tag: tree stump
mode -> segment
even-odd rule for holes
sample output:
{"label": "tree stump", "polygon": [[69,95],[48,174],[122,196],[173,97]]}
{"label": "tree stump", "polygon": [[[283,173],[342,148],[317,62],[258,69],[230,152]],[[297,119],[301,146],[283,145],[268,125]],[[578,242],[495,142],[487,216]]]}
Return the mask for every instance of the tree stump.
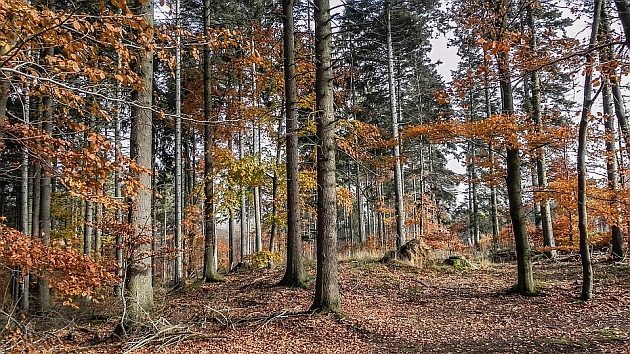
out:
{"label": "tree stump", "polygon": [[423,267],[429,258],[430,250],[424,243],[416,239],[412,239],[396,250],[387,251],[381,261],[381,262],[386,263],[395,260],[402,261],[418,267]]}

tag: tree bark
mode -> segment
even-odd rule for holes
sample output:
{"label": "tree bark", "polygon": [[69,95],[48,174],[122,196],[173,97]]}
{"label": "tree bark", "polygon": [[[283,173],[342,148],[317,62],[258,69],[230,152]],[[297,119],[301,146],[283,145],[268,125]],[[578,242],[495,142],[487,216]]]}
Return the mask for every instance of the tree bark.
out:
{"label": "tree bark", "polygon": [[405,242],[405,215],[403,195],[404,191],[400,153],[400,142],[397,109],[397,101],[395,84],[394,63],[391,29],[391,5],[389,0],[385,1],[385,8],[387,19],[387,49],[388,71],[389,95],[390,110],[391,114],[393,139],[395,140],[394,153],[395,203],[397,230],[397,237],[396,242],[397,248],[401,247]]}
{"label": "tree bark", "polygon": [[[611,226],[612,238],[612,255],[613,259],[623,259],[625,255],[624,239],[621,228],[621,217],[620,208],[617,191],[619,188],[619,176],[615,150],[615,144],[616,136],[614,126],[612,119],[612,110],[611,106],[614,106],[614,112],[617,118],[621,134],[626,142],[626,152],[630,151],[628,144],[630,137],[621,94],[618,83],[618,76],[608,74],[604,79],[603,93],[606,135],[607,165],[609,187],[612,191],[614,196],[613,202],[617,215],[616,220],[616,224]],[[601,30],[605,41],[610,40],[610,25],[608,16],[604,6],[602,6],[601,13]],[[608,47],[603,50],[603,61],[608,62],[613,59],[613,55],[612,48]]]}
{"label": "tree bark", "polygon": [[[153,293],[151,267],[152,224],[152,193],[151,189],[152,181],[150,173],[152,162],[152,144],[153,140],[152,121],[152,110],[153,66],[153,48],[147,47],[140,50],[137,66],[138,73],[141,78],[141,86],[132,92],[132,99],[135,103],[131,109],[131,138],[130,149],[131,157],[141,167],[145,169],[137,176],[141,187],[139,189],[133,201],[130,221],[133,228],[133,255],[127,265],[126,274],[127,301],[129,318],[125,325],[131,327],[136,326],[146,319],[153,307]],[[138,1],[136,15],[141,16],[148,26],[153,27],[153,1]]]}
{"label": "tree bark", "polygon": [[338,280],[337,249],[337,219],[336,184],[335,132],[332,61],[332,37],[330,7],[329,0],[316,0],[314,8],[315,28],[316,84],[316,117],[318,142],[317,149],[317,269],[314,301],[310,310],[321,312],[339,312],[341,308]]}
{"label": "tree bark", "polygon": [[[581,294],[581,299],[586,302],[592,298],[593,276],[591,257],[589,246],[588,233],[587,191],[586,147],[588,136],[588,121],[593,102],[592,95],[592,74],[594,67],[594,57],[590,50],[586,57],[586,62],[583,107],[579,127],[577,162],[578,186],[578,223],[580,239],[580,252],[583,274],[583,278]],[[598,29],[600,21],[602,4],[602,0],[595,0],[594,5],[594,15],[589,44],[589,50],[596,46]]]}
{"label": "tree bark", "polygon": [[306,280],[306,274],[303,266],[302,243],[299,200],[299,155],[297,113],[297,95],[295,58],[294,19],[294,0],[282,0],[283,19],[284,70],[285,92],[286,129],[286,155],[287,195],[286,205],[287,213],[287,234],[286,269],[280,285],[294,287],[304,287]]}
{"label": "tree bark", "polygon": [[[175,77],[175,177],[174,196],[175,220],[174,231],[175,255],[173,276],[176,287],[183,281],[183,249],[182,226],[182,204],[183,200],[182,185],[182,142],[181,99],[181,36],[178,31],[176,35],[175,62],[176,60]],[[179,29],[180,5],[180,0],[175,0],[175,23],[176,29]]]}
{"label": "tree bark", "polygon": [[622,25],[624,31],[626,44],[628,46],[630,46],[630,5],[627,0],[614,0]]}
{"label": "tree bark", "polygon": [[[517,136],[512,136],[509,140],[514,140],[506,149],[507,163],[506,167],[507,173],[506,180],[510,213],[515,241],[517,260],[518,281],[516,287],[517,292],[524,295],[530,295],[536,293],[533,277],[530,246],[526,228],[526,219],[522,202],[521,165],[520,150],[518,146]],[[502,113],[515,120],[509,61],[509,52],[502,51],[498,53],[498,66],[502,96]],[[498,13],[502,15],[500,29],[503,34],[507,27],[510,0],[501,0]]]}
{"label": "tree bark", "polygon": [[[50,242],[51,226],[51,215],[52,175],[53,161],[48,159],[43,162],[41,170],[40,203],[40,224],[39,231],[42,243],[49,246]],[[50,290],[48,280],[42,277],[38,277],[38,310],[41,312],[48,312],[51,308],[51,301]],[[44,96],[42,99],[42,107],[43,111],[42,122],[42,129],[44,134],[48,135],[52,135],[52,126],[53,101],[51,96]],[[52,47],[45,50],[43,56],[53,55],[53,49]]]}
{"label": "tree bark", "polygon": [[[540,76],[538,70],[534,70],[531,74],[532,92],[531,98],[532,116],[535,127],[536,134],[543,134],[543,128],[541,110],[541,93]],[[555,247],[555,242],[551,217],[551,208],[549,198],[544,198],[540,203],[540,216],[542,225],[543,243],[544,247]],[[542,146],[536,150],[536,163],[537,181],[538,187],[544,190],[548,188],[547,173],[547,168],[545,148]],[[532,4],[528,4],[527,15],[528,26],[531,33],[530,44],[530,49],[535,53],[538,49],[538,44]],[[552,249],[546,253],[549,258],[555,258],[557,252]]]}
{"label": "tree bark", "polygon": [[[25,235],[30,235],[30,228],[29,217],[30,213],[29,206],[29,152],[27,146],[22,146],[21,167],[21,173],[20,210],[21,224],[20,231]],[[16,279],[19,290],[18,294],[19,298],[18,300],[19,308],[24,311],[28,311],[29,307],[29,286],[30,278],[28,272],[20,270],[18,273],[20,277]],[[28,92],[28,87],[25,88],[27,92],[24,97],[23,116],[24,124],[30,124],[30,98]]]}
{"label": "tree bark", "polygon": [[[204,156],[205,160],[204,173],[205,201],[204,199],[205,221],[204,252],[203,273],[204,281],[211,282],[218,280],[217,267],[217,252],[215,222],[213,160],[214,128],[212,120],[212,98],[211,75],[211,53],[208,45],[204,45],[203,56],[204,113],[205,128],[204,143]],[[210,20],[210,8],[212,4],[212,0],[204,0],[203,5],[203,22],[205,39],[209,40],[211,27]]]}

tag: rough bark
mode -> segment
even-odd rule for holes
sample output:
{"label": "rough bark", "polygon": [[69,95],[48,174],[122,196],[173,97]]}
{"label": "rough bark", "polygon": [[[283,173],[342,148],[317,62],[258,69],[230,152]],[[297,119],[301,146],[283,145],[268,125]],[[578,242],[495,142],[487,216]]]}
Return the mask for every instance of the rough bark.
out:
{"label": "rough bark", "polygon": [[[588,233],[587,194],[586,146],[588,137],[588,122],[593,101],[592,96],[592,74],[594,67],[594,57],[590,50],[586,57],[586,62],[583,104],[581,117],[579,126],[577,163],[578,185],[578,199],[577,203],[578,211],[578,224],[580,239],[580,253],[583,273],[583,277],[581,293],[581,299],[586,302],[592,298],[593,278],[593,273],[591,257],[589,246]],[[596,44],[602,4],[602,0],[596,0],[594,4],[594,16],[592,25],[589,46],[591,50]]]}
{"label": "rough bark", "polygon": [[316,82],[315,86],[316,96],[316,117],[318,142],[317,151],[317,270],[314,301],[310,310],[321,312],[339,312],[341,308],[338,279],[337,250],[337,231],[336,227],[337,211],[336,195],[335,132],[334,107],[332,79],[332,32],[331,27],[330,4],[329,0],[316,0],[314,8],[315,30]]}
{"label": "rough bark", "polygon": [[286,209],[287,213],[287,236],[286,267],[284,276],[280,283],[282,286],[300,287],[304,286],[306,279],[306,274],[303,267],[302,244],[299,201],[299,162],[297,112],[296,100],[297,96],[295,59],[294,20],[294,0],[282,0],[283,14],[284,75],[285,87],[286,136],[286,157],[287,191]]}
{"label": "rough bark", "polygon": [[[153,293],[151,267],[152,223],[152,193],[151,189],[152,181],[150,173],[152,162],[152,145],[153,139],[151,106],[152,105],[153,69],[153,50],[148,47],[141,49],[136,69],[141,79],[141,86],[132,92],[132,99],[135,103],[131,109],[131,133],[130,152],[131,156],[145,171],[139,173],[137,177],[141,186],[137,192],[133,202],[130,221],[133,228],[133,254],[126,267],[126,289],[128,317],[125,325],[132,327],[136,326],[145,320],[153,307]],[[148,26],[153,26],[153,1],[139,1],[137,5],[136,14],[142,18]]]}

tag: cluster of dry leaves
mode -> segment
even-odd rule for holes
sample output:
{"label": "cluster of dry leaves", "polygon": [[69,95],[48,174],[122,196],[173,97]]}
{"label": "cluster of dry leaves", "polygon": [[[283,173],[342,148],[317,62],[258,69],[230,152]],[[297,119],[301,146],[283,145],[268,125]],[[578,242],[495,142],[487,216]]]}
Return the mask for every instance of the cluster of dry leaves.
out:
{"label": "cluster of dry leaves", "polygon": [[523,297],[508,292],[515,275],[515,267],[511,265],[481,265],[474,270],[462,271],[438,264],[423,270],[399,264],[384,264],[373,261],[348,261],[340,264],[341,290],[343,298],[343,315],[316,315],[306,312],[310,304],[313,289],[291,289],[274,287],[281,276],[281,269],[247,271],[226,276],[224,283],[192,284],[185,289],[165,294],[160,308],[155,312],[156,321],[147,329],[121,339],[109,335],[116,323],[115,318],[99,321],[79,321],[58,330],[39,345],[53,352],[61,350],[83,350],[97,352],[265,353],[270,352],[303,353],[486,352],[605,352],[622,353],[630,348],[630,299],[627,295],[630,290],[630,267],[626,265],[613,265],[602,262],[595,264],[596,290],[594,301],[584,304],[575,298],[579,291],[579,263],[538,263],[535,269],[541,296]]}

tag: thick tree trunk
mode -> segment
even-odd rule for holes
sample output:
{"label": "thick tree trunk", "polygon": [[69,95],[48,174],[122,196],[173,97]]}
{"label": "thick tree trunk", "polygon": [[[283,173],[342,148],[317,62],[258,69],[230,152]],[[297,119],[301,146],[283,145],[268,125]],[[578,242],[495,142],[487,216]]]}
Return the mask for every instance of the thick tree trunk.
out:
{"label": "thick tree trunk", "polygon": [[339,312],[341,308],[338,279],[337,250],[337,206],[336,197],[335,130],[334,107],[332,79],[332,37],[330,7],[329,0],[316,0],[314,8],[315,28],[316,82],[316,115],[318,143],[317,148],[317,192],[317,271],[314,301],[310,309],[321,312]]}
{"label": "thick tree trunk", "polygon": [[[153,293],[151,267],[151,256],[152,220],[151,216],[152,208],[152,193],[151,189],[152,181],[150,173],[146,172],[140,172],[138,178],[140,187],[133,201],[130,221],[134,231],[134,238],[132,243],[134,246],[132,258],[127,265],[126,277],[128,320],[124,325],[133,327],[147,319],[147,314],[153,309]],[[137,67],[141,80],[140,88],[132,92],[132,99],[134,103],[131,110],[131,138],[130,149],[131,157],[141,167],[150,171],[152,164],[152,111],[153,65],[153,49],[144,47],[140,52]],[[138,1],[136,14],[142,17],[149,26],[153,27],[153,1]]]}
{"label": "thick tree trunk", "polygon": [[83,250],[83,254],[87,256],[92,256],[92,248],[93,226],[93,202],[86,199],[84,209],[84,219]]}
{"label": "thick tree trunk", "polygon": [[387,49],[388,71],[389,94],[390,98],[389,102],[391,115],[393,139],[395,140],[394,153],[395,203],[397,230],[397,237],[396,242],[397,248],[401,247],[405,242],[405,229],[404,192],[401,161],[400,156],[400,145],[398,121],[397,106],[397,100],[395,84],[394,64],[394,60],[392,44],[390,7],[391,7],[389,0],[385,1],[385,8],[387,19]]}
{"label": "thick tree trunk", "polygon": [[[510,213],[515,241],[517,260],[518,281],[516,289],[520,294],[529,295],[536,292],[533,279],[530,245],[528,238],[526,227],[526,219],[522,202],[521,165],[520,150],[518,146],[517,137],[513,136],[510,140],[515,140],[512,144],[506,148],[506,155],[507,163],[506,167],[507,173],[506,180]],[[514,115],[513,97],[509,64],[509,53],[501,51],[498,55],[498,66],[502,96],[502,107],[503,113],[513,119],[517,119]],[[502,0],[499,10],[502,15],[501,24],[502,34],[507,27],[508,16],[510,3],[509,0]]]}
{"label": "thick tree trunk", "polygon": [[[203,54],[204,109],[205,132],[204,139],[204,152],[205,164],[204,168],[205,198],[204,203],[205,217],[204,253],[203,274],[205,282],[212,282],[218,280],[217,267],[217,252],[215,222],[214,189],[213,164],[214,127],[212,123],[212,109],[211,64],[210,51],[209,47],[205,44]],[[210,37],[210,8],[212,5],[212,0],[204,0],[203,5],[203,17],[204,35],[208,40]]]}
{"label": "thick tree trunk", "polygon": [[[585,70],[584,96],[581,119],[579,127],[578,146],[577,164],[578,184],[578,223],[580,238],[580,252],[583,274],[583,278],[581,294],[581,299],[586,302],[592,298],[593,276],[591,257],[589,246],[588,233],[587,191],[586,147],[588,136],[588,122],[593,101],[592,98],[592,72],[594,68],[594,58],[593,54],[589,52],[586,57],[587,66]],[[602,0],[595,0],[594,7],[594,15],[589,45],[589,48],[593,48],[596,44],[602,4]]]}
{"label": "thick tree trunk", "polygon": [[296,100],[297,96],[295,59],[294,22],[294,0],[282,0],[283,14],[284,73],[285,89],[286,133],[286,157],[287,191],[286,207],[287,211],[287,256],[285,273],[279,285],[295,287],[303,287],[307,278],[303,267],[302,244],[299,201],[299,163],[297,109]]}
{"label": "thick tree trunk", "polygon": [[[121,161],[122,157],[122,141],[121,137],[122,133],[122,105],[119,104],[116,114],[114,132],[115,156],[115,160],[117,163]],[[123,239],[121,234],[117,233],[115,236],[115,258],[118,269],[117,274],[122,280],[123,276],[124,262],[122,249],[123,245]],[[122,201],[122,178],[120,169],[116,169],[114,173],[114,196],[117,202]],[[122,223],[123,217],[122,208],[117,207],[115,213],[115,219],[117,223]],[[123,291],[122,291],[124,284],[117,284],[114,288],[114,294],[118,297],[123,297]],[[120,96],[120,86],[118,89],[117,96]]]}

